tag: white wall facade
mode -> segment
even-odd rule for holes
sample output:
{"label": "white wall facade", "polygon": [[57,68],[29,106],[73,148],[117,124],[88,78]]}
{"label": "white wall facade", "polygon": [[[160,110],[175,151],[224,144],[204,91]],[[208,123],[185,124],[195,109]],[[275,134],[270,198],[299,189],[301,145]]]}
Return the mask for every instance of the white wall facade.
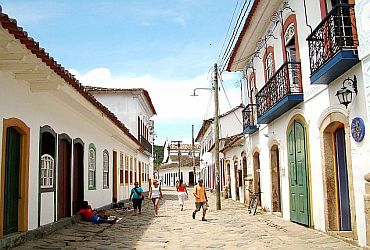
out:
{"label": "white wall facade", "polygon": [[[270,160],[271,155],[270,151],[273,144],[278,147],[279,155],[281,203],[281,213],[284,219],[290,220],[290,201],[287,132],[292,120],[301,117],[306,124],[307,132],[307,152],[310,201],[311,219],[311,226],[322,231],[326,231],[325,217],[324,170],[323,161],[322,134],[321,129],[324,121],[330,114],[337,113],[342,114],[350,125],[353,118],[360,117],[364,120],[366,128],[370,125],[366,108],[366,100],[363,74],[361,64],[357,64],[327,85],[311,85],[310,80],[310,62],[307,38],[311,31],[306,24],[303,2],[290,0],[288,3],[294,13],[286,9],[283,13],[283,23],[290,16],[295,14],[296,19],[299,51],[300,55],[304,101],[268,124],[260,124],[257,132],[246,136],[246,144],[244,149],[247,153],[248,172],[253,170],[253,154],[259,151],[261,173],[260,177],[262,196],[262,206],[271,211],[272,206]],[[347,161],[349,171],[348,176],[351,187],[349,196],[354,207],[354,213],[356,217],[352,226],[357,233],[359,245],[365,245],[366,233],[364,206],[363,198],[365,189],[364,175],[368,172],[365,167],[370,160],[368,139],[366,138],[361,142],[355,142],[350,134],[346,134],[350,157]],[[352,78],[356,74],[358,87],[358,94],[354,96],[353,101],[347,109],[339,103],[335,94],[342,86],[342,82],[348,77]],[[262,36],[251,39],[259,39],[266,34],[268,29],[274,26],[269,18],[277,9],[283,7],[262,0],[262,5],[266,4],[270,9],[258,8],[254,16],[258,19],[258,13],[264,12],[266,17],[261,19],[256,30],[249,29],[246,36],[252,32]],[[274,30],[273,34],[277,39],[269,38],[266,47],[272,46],[274,51],[275,71],[284,63],[281,35],[282,33],[281,24],[278,24]],[[320,9],[320,1],[307,1],[307,11],[308,23],[314,28],[321,22]],[[263,60],[256,58],[253,64],[256,76],[256,83],[259,91],[265,84],[264,67]],[[248,40],[248,44],[240,44],[240,49],[247,48],[245,54],[254,52],[253,41]],[[261,50],[261,59],[265,53],[264,46]]]}

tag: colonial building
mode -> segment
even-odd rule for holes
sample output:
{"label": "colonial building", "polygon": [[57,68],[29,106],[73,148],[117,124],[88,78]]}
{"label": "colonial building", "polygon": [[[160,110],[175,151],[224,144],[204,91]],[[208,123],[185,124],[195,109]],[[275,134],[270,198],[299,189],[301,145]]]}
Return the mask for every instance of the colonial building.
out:
{"label": "colonial building", "polygon": [[247,177],[251,181],[255,191],[261,188],[260,205],[269,211],[277,213],[285,219],[326,232],[357,241],[361,245],[370,244],[366,239],[366,233],[369,229],[365,222],[364,199],[366,166],[370,159],[369,150],[369,142],[364,135],[364,130],[368,125],[365,90],[362,67],[358,55],[358,35],[356,24],[354,1],[329,1],[325,0],[303,1],[279,1],[255,0],[233,49],[227,68],[228,71],[239,71],[244,73],[245,108],[243,112]]}
{"label": "colonial building", "polygon": [[[119,195],[118,199],[124,199],[129,197],[129,193],[133,185],[134,181],[138,181],[144,190],[148,190],[151,180],[148,176],[153,176],[153,159],[152,155],[153,149],[154,121],[150,119],[156,114],[156,112],[149,94],[146,90],[138,88],[134,89],[104,88],[100,87],[85,87],[85,89],[104,105],[114,112],[118,119],[124,123],[132,134],[136,137],[144,147],[145,150],[140,154],[136,156],[128,154],[124,152],[119,152],[120,162],[119,170],[122,174],[120,177]],[[124,164],[126,158],[129,163],[133,157],[135,168],[132,173],[129,174],[128,168],[128,164]],[[137,178],[137,176],[141,176],[141,178]]]}
{"label": "colonial building", "polygon": [[[146,183],[151,177],[147,175],[152,173],[148,149],[140,139],[132,134],[119,118],[87,91],[64,67],[59,64],[32,38],[10,18],[5,13],[0,13],[0,128],[1,169],[0,216],[0,237],[37,228],[70,216],[78,211],[81,200],[88,200],[92,207],[97,208],[110,204],[113,198],[128,198],[121,193],[120,184],[129,185],[126,181],[134,179]],[[155,112],[152,106],[147,113],[151,114]],[[140,173],[140,162],[144,162],[143,168]],[[136,113],[132,119],[137,119]]]}
{"label": "colonial building", "polygon": [[199,175],[199,150],[200,148],[198,143],[195,143],[193,148],[192,144],[188,144],[180,142],[172,143],[167,140],[164,147],[164,158],[159,170],[159,178],[163,185],[170,186],[174,186],[177,180],[182,179],[184,183],[190,186],[194,185],[196,180]]}
{"label": "colonial building", "polygon": [[[220,155],[220,188],[227,196],[236,200],[244,201],[244,194],[241,189],[242,177],[246,172],[242,170],[242,165],[241,165],[244,147],[243,144],[238,141],[244,136],[241,136],[242,126],[242,111],[244,107],[242,104],[224,113],[219,115],[220,147],[221,154]],[[200,167],[201,175],[205,182],[205,186],[209,188],[214,189],[216,185],[215,152],[214,129],[214,118],[209,118],[211,119],[204,120],[196,138],[196,140],[200,145],[201,169]]]}

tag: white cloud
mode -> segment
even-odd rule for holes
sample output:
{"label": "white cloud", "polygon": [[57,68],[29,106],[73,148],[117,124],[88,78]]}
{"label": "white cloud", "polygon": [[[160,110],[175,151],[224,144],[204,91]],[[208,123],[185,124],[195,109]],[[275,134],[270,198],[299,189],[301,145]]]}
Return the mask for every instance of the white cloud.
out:
{"label": "white cloud", "polygon": [[[206,90],[197,90],[198,97],[194,97],[190,96],[195,88],[207,88],[211,86],[209,80],[208,73],[203,74],[191,79],[170,81],[168,80],[162,80],[155,78],[150,75],[134,76],[113,76],[108,68],[95,68],[84,74],[72,69],[68,70],[77,77],[82,84],[102,87],[123,88],[143,88],[148,91],[154,106],[157,112],[156,122],[169,124],[178,122],[182,120],[195,120],[200,121],[213,116],[214,105],[213,100],[210,100],[211,92]],[[240,96],[240,91],[237,87],[227,91],[228,97],[231,102],[233,107],[241,103]],[[222,89],[219,94],[220,98],[220,113],[231,110],[225,99],[225,95]],[[207,113],[206,118],[204,113]]]}

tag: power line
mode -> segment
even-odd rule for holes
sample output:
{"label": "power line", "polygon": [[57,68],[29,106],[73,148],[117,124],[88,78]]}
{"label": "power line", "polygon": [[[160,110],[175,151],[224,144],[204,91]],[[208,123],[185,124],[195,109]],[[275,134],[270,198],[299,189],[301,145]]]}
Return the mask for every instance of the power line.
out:
{"label": "power line", "polygon": [[221,50],[219,54],[218,59],[217,61],[219,62],[221,56],[221,52],[223,51],[225,43],[226,43],[227,37],[228,37],[231,26],[234,19],[235,13],[237,8],[239,4],[239,1],[241,0],[238,0],[235,6],[232,17],[229,24],[228,28],[223,44],[221,48]]}
{"label": "power line", "polygon": [[[255,2],[252,0],[245,0],[244,4],[239,13],[239,15],[234,27],[232,35],[229,40],[228,44],[225,50],[221,60],[220,65],[222,68],[221,72],[222,71],[224,70],[224,64],[230,57],[232,53],[232,48],[235,43],[235,40],[237,36],[240,32],[240,28],[242,24],[245,19],[247,13],[249,13],[250,7],[252,2]],[[245,7],[247,3],[247,7],[245,9]]]}
{"label": "power line", "polygon": [[[220,76],[220,83],[224,93],[227,101],[229,105],[229,106],[231,109],[232,110],[233,108],[231,104],[225,89],[224,87],[223,80],[221,76],[221,73]],[[238,116],[236,114],[234,109],[233,111],[232,111],[234,115],[237,119],[241,126],[242,125],[243,127],[243,123],[240,120]]]}

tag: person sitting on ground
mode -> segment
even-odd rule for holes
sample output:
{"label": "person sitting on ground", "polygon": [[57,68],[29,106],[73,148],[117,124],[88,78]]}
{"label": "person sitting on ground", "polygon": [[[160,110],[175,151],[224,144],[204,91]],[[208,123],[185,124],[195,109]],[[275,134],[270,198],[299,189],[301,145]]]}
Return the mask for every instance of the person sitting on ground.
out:
{"label": "person sitting on ground", "polygon": [[106,219],[101,216],[96,214],[96,213],[91,207],[86,200],[81,203],[80,215],[81,214],[83,219],[90,222],[101,223],[108,223],[112,224],[116,222],[117,219],[116,218],[112,219]]}
{"label": "person sitting on ground", "polygon": [[123,201],[117,202],[117,198],[113,198],[112,201],[112,208],[115,209],[122,209],[123,211],[124,207],[124,203]]}

